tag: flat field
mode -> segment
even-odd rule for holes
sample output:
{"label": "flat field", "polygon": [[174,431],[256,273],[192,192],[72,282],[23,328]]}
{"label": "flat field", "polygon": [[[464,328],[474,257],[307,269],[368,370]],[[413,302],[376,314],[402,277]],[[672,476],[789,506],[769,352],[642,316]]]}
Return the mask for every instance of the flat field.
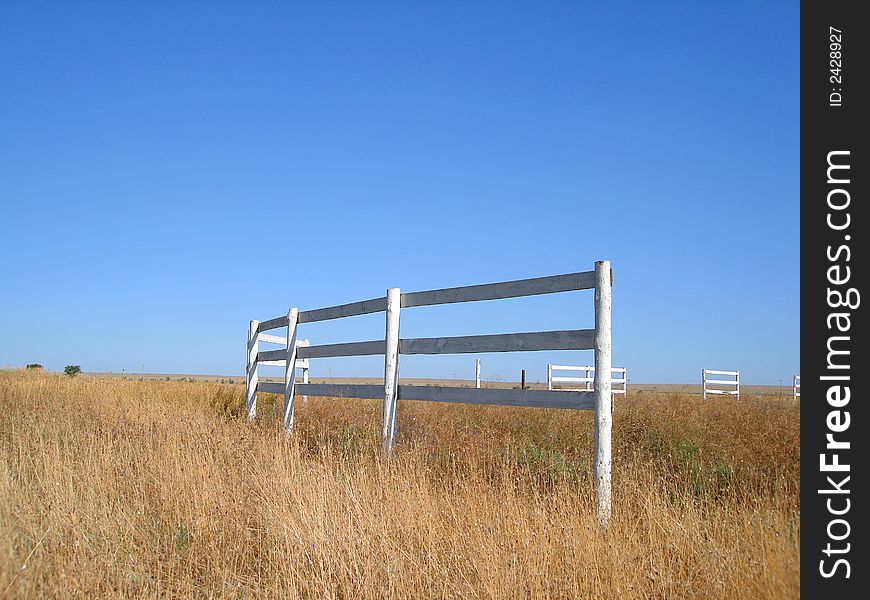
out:
{"label": "flat field", "polygon": [[399,406],[397,451],[389,461],[380,455],[380,405],[373,401],[314,398],[297,402],[297,430],[289,437],[280,428],[275,396],[260,395],[260,418],[252,423],[245,418],[241,383],[90,378],[18,371],[0,373],[0,598],[88,597],[367,598],[791,598],[799,596],[799,406],[789,400],[744,396],[739,402],[725,397],[702,402],[697,395],[638,394],[616,399],[614,415],[613,518],[606,531],[596,525],[592,484],[592,415],[588,412],[403,402]]}

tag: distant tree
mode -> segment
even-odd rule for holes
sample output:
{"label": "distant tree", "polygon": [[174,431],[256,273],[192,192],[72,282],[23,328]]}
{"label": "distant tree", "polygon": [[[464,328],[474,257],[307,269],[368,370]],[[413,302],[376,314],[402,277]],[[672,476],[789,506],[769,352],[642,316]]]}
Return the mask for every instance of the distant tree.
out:
{"label": "distant tree", "polygon": [[76,375],[81,372],[81,367],[78,365],[67,365],[64,370],[64,373],[68,376],[72,377]]}
{"label": "distant tree", "polygon": [[41,370],[44,368],[42,364],[36,363],[26,364],[26,369],[36,369]]}

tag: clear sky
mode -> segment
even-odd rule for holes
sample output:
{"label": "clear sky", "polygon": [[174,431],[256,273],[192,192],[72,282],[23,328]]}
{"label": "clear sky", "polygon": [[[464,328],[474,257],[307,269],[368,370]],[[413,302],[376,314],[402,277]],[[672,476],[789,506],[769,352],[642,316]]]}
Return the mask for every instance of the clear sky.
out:
{"label": "clear sky", "polygon": [[[776,384],[799,372],[799,2],[470,3],[108,2],[6,2],[0,8],[0,367],[40,362],[52,371],[77,363],[87,370],[241,375],[248,320],[381,296],[390,286],[412,291],[589,270],[596,259],[611,259],[614,268],[614,365],[628,367],[632,382],[697,382],[701,368],[739,369],[746,383]],[[591,327],[594,312],[591,291],[532,298],[402,311],[403,338]],[[591,352],[483,355],[483,378],[545,379],[547,362],[590,364]],[[307,326],[300,333],[316,343],[383,338],[383,314]],[[402,358],[401,375],[473,378],[474,355]],[[382,357],[313,361],[312,376],[382,375]]]}

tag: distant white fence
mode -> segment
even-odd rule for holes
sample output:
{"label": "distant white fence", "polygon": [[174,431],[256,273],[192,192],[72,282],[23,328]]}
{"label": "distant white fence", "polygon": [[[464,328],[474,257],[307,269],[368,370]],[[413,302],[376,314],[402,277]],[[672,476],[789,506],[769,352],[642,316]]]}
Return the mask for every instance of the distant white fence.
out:
{"label": "distant white fence", "polygon": [[800,397],[800,374],[794,375],[793,380],[793,398],[796,402]]}
{"label": "distant white fence", "polygon": [[[548,390],[589,391],[594,390],[594,378],[595,370],[594,366],[555,365],[548,364],[547,376]],[[611,369],[611,393],[616,394],[627,394],[627,369],[615,367]],[[554,375],[554,371],[583,372],[584,376],[572,376]],[[573,387],[561,387],[560,384],[571,384]],[[580,384],[579,387],[572,384]]]}
{"label": "distant white fence", "polygon": [[[257,391],[284,394],[284,427],[292,431],[294,416],[294,397],[297,392],[312,396],[383,399],[383,444],[385,451],[392,452],[395,441],[397,400],[410,400],[590,410],[595,410],[595,482],[599,522],[606,523],[611,513],[611,431],[612,427],[611,364],[611,311],[612,273],[609,261],[597,261],[593,271],[522,280],[401,294],[399,288],[389,288],[385,297],[308,311],[291,308],[286,315],[261,322],[250,321],[247,346],[246,395],[249,417],[255,418]],[[399,385],[399,355],[539,351],[548,350],[594,350],[595,376],[593,391],[560,391]],[[399,338],[399,310],[405,308],[520,297],[580,290],[594,289],[595,329],[428,338]],[[322,384],[296,383],[291,366],[299,359],[364,355],[385,355],[384,385]],[[386,332],[383,340],[303,346],[296,344],[298,325],[377,312],[386,312]],[[285,381],[281,383],[258,382],[257,364],[276,363],[285,364]],[[287,327],[285,348],[277,350],[259,350],[259,342],[264,340],[262,331]]]}
{"label": "distant white fence", "polygon": [[[706,399],[708,394],[719,395],[731,395],[736,396],[739,401],[740,393],[740,380],[739,371],[729,371],[702,369],[702,380],[703,398]],[[724,377],[728,377],[728,379],[722,379],[710,378],[709,375]]]}

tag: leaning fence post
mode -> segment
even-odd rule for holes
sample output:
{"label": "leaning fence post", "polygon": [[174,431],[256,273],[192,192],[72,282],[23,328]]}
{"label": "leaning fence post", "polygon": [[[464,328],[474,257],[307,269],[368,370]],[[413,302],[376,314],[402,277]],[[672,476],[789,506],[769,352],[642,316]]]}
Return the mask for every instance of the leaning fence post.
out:
{"label": "leaning fence post", "polygon": [[258,381],[257,370],[258,338],[258,333],[259,321],[255,320],[250,320],[249,327],[247,345],[246,376],[246,402],[248,417],[253,420],[256,416],[256,397]]}
{"label": "leaning fence post", "polygon": [[386,315],[385,356],[383,422],[382,438],[384,452],[391,453],[394,447],[395,440],[397,399],[398,395],[399,325],[401,296],[399,288],[391,288],[387,290]]}
{"label": "leaning fence post", "polygon": [[596,281],[595,290],[595,337],[594,344],[595,366],[594,388],[595,400],[595,470],[597,513],[599,524],[606,525],[611,515],[611,454],[612,412],[611,377],[612,357],[611,321],[612,295],[612,275],[609,261],[596,261],[595,266]]}
{"label": "leaning fence post", "polygon": [[284,406],[283,425],[288,433],[292,431],[294,420],[295,371],[297,355],[297,332],[298,312],[298,308],[291,308],[288,312],[287,319],[288,323],[287,328],[286,354],[284,381]]}

